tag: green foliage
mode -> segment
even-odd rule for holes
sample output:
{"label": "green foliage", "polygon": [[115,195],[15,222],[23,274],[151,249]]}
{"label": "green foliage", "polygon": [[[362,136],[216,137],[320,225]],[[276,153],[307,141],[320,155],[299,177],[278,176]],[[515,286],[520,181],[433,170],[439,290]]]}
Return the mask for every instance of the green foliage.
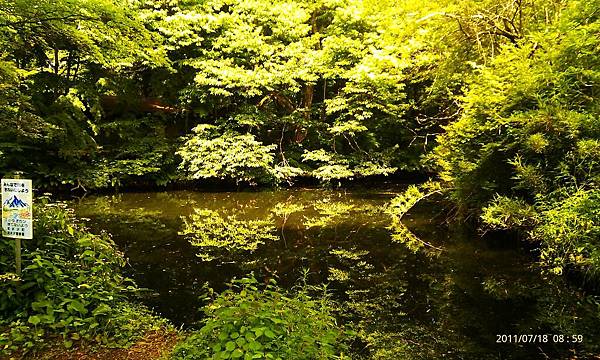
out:
{"label": "green foliage", "polygon": [[[539,32],[532,33],[529,38],[518,45],[508,46],[474,77],[468,90],[463,99],[464,112],[460,120],[448,126],[446,134],[441,137],[436,151],[443,179],[452,183],[456,198],[469,199],[469,205],[487,201],[494,192],[505,192],[510,185],[502,177],[516,177],[522,187],[535,190],[542,190],[540,181],[547,181],[560,177],[562,169],[577,164],[576,148],[579,141],[587,141],[596,139],[595,115],[598,110],[589,94],[594,91],[598,57],[593,56],[591,50],[595,45],[597,25],[594,19],[586,19],[586,12],[565,11],[562,21]],[[581,171],[587,166],[580,164],[571,175],[582,181]],[[584,20],[588,22],[569,29],[571,23]],[[561,39],[559,47],[555,45],[557,37]],[[558,185],[568,185],[562,181]]]}
{"label": "green foliage", "polygon": [[130,8],[126,7],[122,2],[109,0],[90,1],[86,0],[39,1],[34,8],[27,0],[5,0],[0,4],[3,32],[2,42],[6,44],[20,56],[35,57],[40,60],[48,56],[46,52],[54,49],[67,52],[73,50],[77,51],[77,56],[104,66],[118,69],[130,65],[141,55],[147,63],[164,63],[164,59],[144,47],[151,46],[152,36],[142,28]]}
{"label": "green foliage", "polygon": [[481,217],[484,222],[489,228],[494,229],[527,228],[537,217],[535,208],[528,204],[524,200],[498,196],[490,204],[483,209]]}
{"label": "green foliage", "polygon": [[[115,142],[103,125],[116,119],[114,113],[106,114],[103,99],[124,88],[119,83],[120,76],[148,67],[168,67],[168,62],[161,51],[154,51],[154,43],[161,41],[143,27],[133,8],[123,2],[110,0],[42,1],[32,7],[30,1],[8,0],[0,3],[0,43],[5,52],[0,55],[0,113],[6,121],[0,132],[0,147],[5,155],[0,167],[3,172],[18,170],[37,180],[46,187],[61,187],[68,185],[90,188],[117,186],[123,181],[137,180],[145,177],[160,182],[164,168],[168,168],[170,162],[165,160],[163,143],[158,139],[153,143],[145,126],[133,127],[133,132],[141,132],[155,149],[148,151],[137,148],[138,153],[125,155],[133,147],[127,139]],[[126,95],[139,97],[130,88]],[[162,162],[168,164],[157,171],[157,164]],[[123,129],[122,134],[131,134],[131,129]]]}
{"label": "green foliage", "polygon": [[389,205],[388,212],[396,216],[400,219],[416,204],[424,198],[425,198],[425,194],[421,192],[418,186],[410,185],[405,192],[399,195],[392,199]]}
{"label": "green foliage", "polygon": [[[595,76],[592,40],[595,30],[593,4],[571,1],[537,0],[532,2],[476,1],[446,1],[429,3],[341,0],[297,1],[230,1],[212,0],[200,2],[89,0],[42,1],[34,9],[25,0],[8,0],[0,3],[0,42],[5,50],[0,56],[0,113],[8,125],[0,129],[0,148],[4,154],[0,168],[5,171],[21,170],[50,186],[96,188],[124,186],[151,182],[162,185],[179,180],[176,138],[184,134],[184,143],[178,150],[188,179],[216,178],[255,183],[289,182],[296,176],[312,176],[326,183],[366,176],[387,175],[399,170],[423,170],[420,157],[435,145],[434,138],[447,125],[448,136],[442,135],[434,161],[444,179],[459,184],[454,198],[484,202],[492,198],[499,185],[489,179],[465,180],[476,169],[486,175],[487,153],[508,148],[513,162],[518,149],[511,145],[516,142],[541,157],[553,152],[553,138],[544,133],[541,121],[495,148],[492,140],[484,152],[459,160],[462,144],[456,135],[466,128],[465,136],[473,139],[495,134],[496,126],[488,124],[471,134],[471,123],[480,123],[486,114],[512,123],[559,112],[568,118],[580,113],[578,106],[561,108],[562,100],[581,89],[578,98],[592,97]],[[537,176],[536,164],[524,157],[523,176]],[[196,125],[200,123],[215,125],[218,133]],[[552,48],[552,43],[566,33],[560,46]],[[229,162],[221,167],[219,156]]]}
{"label": "green foliage", "polygon": [[320,165],[309,173],[326,184],[334,180],[349,179],[377,175],[388,175],[393,173],[398,169],[389,165],[389,154],[379,154],[373,153],[366,157],[362,156],[345,156],[335,153],[330,153],[323,149],[311,151],[306,151],[302,156],[302,160],[306,162],[312,162]]}
{"label": "green foliage", "polygon": [[530,232],[531,239],[542,244],[540,260],[549,270],[560,274],[564,268],[570,267],[585,271],[593,278],[598,278],[600,267],[600,245],[597,240],[600,233],[600,191],[596,190],[587,191],[581,190],[570,193],[561,194],[560,198],[555,198],[542,202],[539,206],[542,215],[538,225],[533,228]]}
{"label": "green foliage", "polygon": [[600,136],[598,120],[600,113],[595,99],[600,77],[600,57],[597,52],[600,27],[596,1],[588,2],[570,1],[542,26],[527,28],[527,35],[504,46],[486,65],[479,67],[461,101],[463,111],[459,120],[447,126],[445,134],[438,138],[435,159],[445,186],[463,214],[475,213],[480,215],[488,228],[519,230],[541,247],[541,263],[556,274],[568,267],[588,272],[595,277],[599,266],[596,233],[600,227],[594,202],[599,185],[596,146]]}
{"label": "green foliage", "polygon": [[[325,288],[315,288],[305,285],[299,288],[293,293],[287,294],[272,283],[262,288],[254,278],[233,281],[232,287],[221,294],[204,310],[206,318],[201,329],[193,333],[183,342],[176,346],[172,354],[172,359],[343,359],[347,350],[345,333],[336,322],[333,312],[335,307]],[[315,297],[309,293],[316,290],[322,292]]]}
{"label": "green foliage", "polygon": [[[0,9],[6,20],[0,28],[0,41],[8,50],[2,55],[0,109],[12,121],[0,133],[0,148],[6,148],[3,170],[22,170],[52,186],[69,185],[88,188],[112,187],[150,182],[161,185],[182,179],[176,174],[175,137],[188,134],[199,123],[216,125],[220,134],[192,134],[179,149],[188,178],[213,178],[255,183],[290,182],[294,177],[308,175],[325,183],[423,168],[419,157],[430,149],[443,124],[458,117],[457,96],[462,94],[467,76],[494,57],[502,47],[522,41],[529,32],[560,13],[560,4],[550,0],[527,3],[452,1],[429,3],[342,0],[296,1],[236,1],[168,2],[151,0],[90,2],[86,0],[42,2],[33,10],[23,0],[9,0]],[[242,168],[222,167],[208,155],[234,157],[221,147],[239,150]],[[332,154],[330,161],[308,159],[313,151]],[[533,137],[530,146],[544,147],[544,139]],[[230,145],[239,141],[240,150]],[[208,162],[194,165],[195,159]]]}
{"label": "green foliage", "polygon": [[598,266],[600,262],[600,245],[596,240],[600,231],[600,223],[598,202],[599,190],[592,190],[564,191],[564,190],[543,198],[538,198],[534,206],[526,204],[523,200],[500,197],[496,199],[488,206],[484,210],[482,218],[486,225],[495,229],[521,229],[530,240],[540,244],[540,263],[547,270],[557,274],[562,274],[565,269],[577,269],[585,272],[592,278],[596,278],[598,274]]}
{"label": "green foliage", "polygon": [[250,134],[241,135],[230,132],[217,136],[215,126],[201,125],[194,129],[195,135],[188,138],[184,145],[177,153],[183,159],[179,168],[190,174],[190,178],[194,179],[209,178],[230,179],[239,182],[266,182],[270,180],[273,172],[273,166],[274,156],[272,152],[276,147],[275,145],[264,146],[261,142],[255,140],[254,136]]}
{"label": "green foliage", "polygon": [[[326,182],[349,178],[393,173],[397,168],[414,169],[418,166],[418,144],[423,143],[409,128],[415,127],[415,119],[405,115],[409,105],[405,91],[410,56],[399,56],[402,46],[381,37],[385,30],[384,15],[375,16],[359,1],[322,0],[315,2],[280,0],[267,4],[258,0],[225,2],[213,0],[200,3],[185,3],[169,4],[151,1],[143,2],[144,17],[153,21],[149,24],[164,37],[174,65],[189,82],[178,84],[182,89],[180,100],[193,109],[202,122],[220,125],[225,129],[251,134],[266,146],[275,145],[279,151],[280,163],[275,166],[308,170],[307,174]],[[342,160],[331,163],[312,163],[300,167],[304,153],[321,150],[334,153]]]}
{"label": "green foliage", "polygon": [[[579,254],[580,243],[568,236],[573,246],[550,247],[554,212],[563,213],[567,199],[597,192],[600,155],[598,88],[600,76],[598,1],[562,0],[509,1],[499,0],[449,0],[432,2],[355,0],[277,1],[248,0],[166,1],[75,0],[41,1],[33,7],[28,0],[0,1],[0,118],[0,172],[23,171],[44,186],[92,189],[153,183],[161,186],[177,180],[215,179],[253,184],[291,184],[295,177],[310,176],[326,184],[370,176],[390,175],[399,170],[434,170],[460,216],[482,216],[485,225],[493,229],[518,229],[548,250],[546,263],[553,269],[567,264],[591,270],[596,260],[593,248]],[[418,244],[402,227],[400,217],[422,197],[412,188],[392,204],[398,238]],[[573,215],[594,229],[598,224],[585,205]]]}
{"label": "green foliage", "polygon": [[35,207],[35,239],[23,241],[23,268],[21,277],[11,274],[14,263],[14,240],[2,239],[0,251],[0,264],[3,275],[0,284],[0,346],[5,354],[16,350],[42,346],[50,337],[59,335],[65,347],[71,347],[76,340],[115,346],[127,346],[147,331],[158,328],[163,324],[146,309],[127,300],[138,290],[135,285],[121,274],[125,261],[122,254],[118,252],[107,234],[93,235],[74,219],[71,211],[60,203],[44,203]]}

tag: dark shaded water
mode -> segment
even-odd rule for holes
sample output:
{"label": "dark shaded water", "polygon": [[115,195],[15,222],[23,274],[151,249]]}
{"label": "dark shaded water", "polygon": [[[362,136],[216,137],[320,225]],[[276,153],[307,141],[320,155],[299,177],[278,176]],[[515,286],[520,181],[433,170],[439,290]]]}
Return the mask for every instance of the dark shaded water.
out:
{"label": "dark shaded water", "polygon": [[[252,271],[261,278],[276,278],[280,286],[291,287],[302,275],[303,268],[309,272],[309,281],[315,283],[327,282],[343,309],[343,321],[352,324],[364,341],[357,341],[354,347],[358,355],[378,359],[420,358],[495,359],[559,359],[596,352],[600,343],[598,315],[599,309],[592,299],[569,287],[559,278],[543,278],[533,266],[533,260],[513,239],[483,239],[469,231],[447,228],[437,215],[437,208],[432,205],[422,206],[405,219],[407,227],[421,239],[444,249],[440,252],[428,250],[413,252],[390,238],[390,217],[383,211],[385,203],[399,190],[382,188],[358,191],[302,189],[258,192],[196,192],[130,193],[111,196],[88,197],[75,203],[77,214],[90,219],[89,225],[94,231],[107,230],[129,259],[131,275],[140,286],[149,289],[143,301],[176,324],[191,326],[200,319],[201,296],[206,283],[219,292],[233,276],[242,276]],[[212,243],[200,248],[190,244],[206,227],[209,217],[241,227],[247,222],[262,220],[259,227],[272,237],[253,251],[234,248],[220,248]],[[549,342],[497,343],[498,335],[550,334]],[[567,343],[573,335],[583,335],[583,343]],[[197,254],[203,254],[214,260],[202,261]],[[551,334],[566,335],[562,341]]]}

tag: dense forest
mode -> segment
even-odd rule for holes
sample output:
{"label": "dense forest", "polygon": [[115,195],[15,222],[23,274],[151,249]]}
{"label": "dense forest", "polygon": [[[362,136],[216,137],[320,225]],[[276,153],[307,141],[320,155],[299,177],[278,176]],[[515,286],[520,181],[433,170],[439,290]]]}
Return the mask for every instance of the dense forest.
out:
{"label": "dense forest", "polygon": [[[465,223],[480,233],[513,235],[535,254],[536,269],[548,283],[562,276],[586,291],[598,291],[600,277],[600,0],[440,0],[434,1],[376,0],[0,0],[0,173],[8,177],[16,172],[33,180],[38,193],[76,194],[138,189],[201,188],[206,185],[237,189],[289,188],[302,183],[331,189],[385,179],[404,183],[422,179],[391,200],[384,210],[391,218],[392,236],[415,252],[438,249],[410,232],[402,223],[403,216],[432,199],[443,208],[444,223]],[[80,339],[106,345],[130,346],[137,335],[171,327],[144,307],[128,300],[140,290],[120,273],[126,261],[107,234],[92,235],[65,205],[46,198],[36,207],[36,236],[25,256],[35,263],[18,279],[12,272],[13,242],[3,239],[0,260],[0,346],[14,354],[38,347],[49,336],[59,336],[68,349]],[[311,284],[286,298],[273,283],[260,292],[255,279],[245,277],[219,296],[206,311],[206,325],[173,352],[175,358],[260,358],[240,349],[284,359],[349,358],[355,343],[339,339],[357,337],[338,328],[329,298],[317,298]],[[269,242],[275,235],[261,233],[261,223],[245,224],[233,215],[227,227],[216,213],[203,212],[202,242],[211,243],[227,232],[233,245],[255,236]],[[256,306],[258,314],[229,340],[227,324],[244,315],[244,306]],[[270,307],[296,307],[298,312],[280,313],[275,330],[263,329]],[[259,330],[236,342],[245,327]],[[286,220],[296,210],[281,207]],[[284,328],[296,328],[286,338]],[[140,326],[126,325],[133,317]],[[390,353],[371,358],[394,358]],[[585,351],[598,351],[598,343]]]}

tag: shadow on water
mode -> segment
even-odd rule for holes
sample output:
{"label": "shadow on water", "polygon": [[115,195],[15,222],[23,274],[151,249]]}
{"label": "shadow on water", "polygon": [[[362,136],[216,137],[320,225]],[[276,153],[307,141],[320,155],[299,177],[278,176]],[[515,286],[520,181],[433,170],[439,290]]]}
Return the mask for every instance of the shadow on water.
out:
{"label": "shadow on water", "polygon": [[[309,269],[311,283],[328,282],[341,308],[341,320],[353,326],[359,337],[353,347],[358,357],[382,359],[412,358],[503,359],[569,358],[575,352],[579,354],[598,350],[600,343],[597,305],[588,297],[564,283],[561,278],[543,278],[519,243],[509,239],[485,239],[464,229],[447,227],[435,216],[439,211],[435,205],[420,206],[405,219],[406,226],[418,237],[445,249],[441,252],[411,251],[390,238],[390,217],[385,213],[384,206],[400,189],[380,189],[341,191],[311,189],[253,192],[221,192],[215,193],[183,191],[156,193],[133,193],[85,198],[74,204],[78,215],[90,219],[89,225],[94,231],[107,230],[129,259],[129,272],[140,286],[149,289],[143,301],[176,324],[188,327],[200,320],[201,295],[205,284],[221,292],[228,281],[254,271],[260,278],[274,278],[284,287],[292,287],[299,278],[303,269]],[[497,343],[498,335],[551,334],[550,342]],[[233,237],[227,245],[219,246],[210,235],[224,236],[234,228],[253,240],[246,243]],[[552,334],[583,335],[584,343],[552,342]],[[202,261],[200,254],[211,261]]]}

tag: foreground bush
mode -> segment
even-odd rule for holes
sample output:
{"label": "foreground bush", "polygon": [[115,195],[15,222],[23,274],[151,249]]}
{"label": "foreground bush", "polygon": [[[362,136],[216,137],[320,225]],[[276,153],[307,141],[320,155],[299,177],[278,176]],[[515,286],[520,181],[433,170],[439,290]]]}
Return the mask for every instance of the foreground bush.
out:
{"label": "foreground bush", "polygon": [[259,290],[257,281],[253,278],[234,281],[231,289],[220,294],[212,304],[204,309],[207,317],[203,327],[177,346],[173,353],[173,359],[320,359],[345,358],[346,348],[344,341],[344,332],[337,324],[332,314],[333,306],[326,294],[318,299],[310,296],[305,286],[297,293],[289,296],[273,285],[268,285],[265,289]]}
{"label": "foreground bush", "polygon": [[62,341],[66,347],[71,347],[75,341],[80,340],[118,347],[127,345],[149,330],[160,327],[160,322],[141,306],[130,303],[127,297],[137,290],[134,284],[120,273],[125,262],[122,254],[116,250],[112,241],[106,234],[98,235],[90,234],[73,216],[64,204],[45,204],[35,207],[34,240],[23,240],[23,270],[20,278],[14,274],[14,240],[3,239],[0,243],[0,299],[0,355],[19,349],[25,350],[42,345],[50,339],[56,338]]}

